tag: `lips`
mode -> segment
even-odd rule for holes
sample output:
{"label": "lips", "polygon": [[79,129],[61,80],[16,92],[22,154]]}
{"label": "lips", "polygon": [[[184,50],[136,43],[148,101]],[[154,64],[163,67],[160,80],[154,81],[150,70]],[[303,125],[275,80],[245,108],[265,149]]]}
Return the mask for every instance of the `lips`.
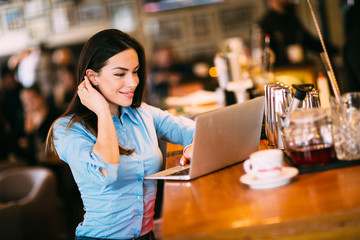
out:
{"label": "lips", "polygon": [[126,97],[131,98],[134,96],[134,91],[129,91],[131,92],[119,92]]}

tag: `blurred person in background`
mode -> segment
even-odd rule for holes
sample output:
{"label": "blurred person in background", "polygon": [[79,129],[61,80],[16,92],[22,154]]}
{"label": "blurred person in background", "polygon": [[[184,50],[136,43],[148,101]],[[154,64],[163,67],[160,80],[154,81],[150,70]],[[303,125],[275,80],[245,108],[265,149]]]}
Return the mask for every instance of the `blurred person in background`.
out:
{"label": "blurred person in background", "polygon": [[183,69],[178,65],[177,60],[172,49],[168,47],[163,47],[165,48],[160,48],[155,51],[152,57],[148,79],[149,94],[148,99],[149,103],[155,106],[165,109],[167,108],[164,102],[169,95],[171,87],[175,87],[182,81],[183,77]]}
{"label": "blurred person in background", "polygon": [[72,99],[77,88],[76,83],[74,72],[74,68],[70,65],[68,66],[62,66],[56,69],[56,83],[53,92],[53,99],[54,105],[58,110],[59,112],[64,113]]}
{"label": "blurred person in background", "polygon": [[74,55],[71,49],[66,47],[64,47],[55,50],[52,55],[51,59],[54,64],[56,76],[56,80],[55,85],[53,91],[53,95],[52,104],[57,108],[59,112],[63,113],[66,109],[72,98],[77,89],[75,77],[75,69],[74,64],[75,66],[74,60],[75,61]]}
{"label": "blurred person in background", "polygon": [[52,123],[59,115],[54,108],[50,108],[45,98],[38,85],[34,83],[31,87],[22,89],[20,94],[22,105],[24,110],[23,127],[23,132],[18,140],[18,143],[20,150],[21,157],[27,161],[29,165],[37,165],[46,160],[45,153],[45,142],[47,135],[49,129]]}
{"label": "blurred person in background", "polygon": [[[294,5],[291,0],[267,0],[268,4],[268,10],[258,23],[264,34],[270,34],[270,48],[275,52],[275,61],[274,66],[276,67],[309,62],[306,52],[313,52],[319,53],[323,52],[320,40],[308,32],[297,17]],[[326,44],[329,55],[334,55],[338,53],[338,48],[328,43],[324,43]]]}
{"label": "blurred person in background", "polygon": [[349,92],[360,91],[360,29],[360,1],[356,0],[353,5],[350,5],[345,13],[345,25],[346,39],[344,47],[343,52],[344,67],[346,72],[346,83],[344,88],[342,92]]}
{"label": "blurred person in background", "polygon": [[1,68],[0,83],[0,112],[1,130],[2,134],[0,136],[1,140],[0,149],[0,154],[4,159],[8,158],[8,153],[16,153],[18,149],[16,148],[17,144],[17,139],[19,135],[22,124],[23,111],[22,104],[20,98],[20,93],[22,89],[22,85],[17,81],[14,70],[10,69],[7,62],[2,64]]}
{"label": "blurred person in background", "polygon": [[346,1],[346,3],[344,3],[344,8],[343,6],[344,12],[345,34],[347,38],[353,31],[354,31],[359,28],[360,24],[360,1],[358,0],[354,0],[352,1]]}

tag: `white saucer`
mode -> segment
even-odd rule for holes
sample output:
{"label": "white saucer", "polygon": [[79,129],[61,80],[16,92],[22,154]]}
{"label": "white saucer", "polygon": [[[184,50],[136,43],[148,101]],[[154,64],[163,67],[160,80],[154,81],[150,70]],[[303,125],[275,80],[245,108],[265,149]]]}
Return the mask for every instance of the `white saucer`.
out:
{"label": "white saucer", "polygon": [[258,179],[254,176],[249,174],[244,174],[240,179],[241,182],[250,186],[250,188],[257,189],[265,189],[278,187],[286,184],[290,182],[291,178],[295,177],[299,172],[297,168],[291,167],[283,167],[280,175],[276,177],[268,179],[262,180],[264,179]]}

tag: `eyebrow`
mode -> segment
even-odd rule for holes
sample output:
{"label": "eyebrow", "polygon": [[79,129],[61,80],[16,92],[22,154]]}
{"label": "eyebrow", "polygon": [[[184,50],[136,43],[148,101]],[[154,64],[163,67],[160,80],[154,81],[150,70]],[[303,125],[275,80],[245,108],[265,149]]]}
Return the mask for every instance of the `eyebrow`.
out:
{"label": "eyebrow", "polygon": [[[129,69],[123,67],[117,66],[119,67],[114,67],[112,70],[120,69],[125,71],[129,71]],[[140,64],[138,65],[133,69],[135,70],[139,68],[140,66]]]}

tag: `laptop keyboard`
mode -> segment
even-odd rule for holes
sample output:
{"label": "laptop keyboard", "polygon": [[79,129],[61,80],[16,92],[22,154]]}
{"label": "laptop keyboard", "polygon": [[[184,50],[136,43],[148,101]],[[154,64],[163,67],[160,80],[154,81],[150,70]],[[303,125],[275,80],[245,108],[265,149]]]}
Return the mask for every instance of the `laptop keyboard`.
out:
{"label": "laptop keyboard", "polygon": [[180,170],[180,171],[169,174],[168,176],[172,176],[185,175],[189,175],[189,172],[190,168],[186,168],[188,169]]}

